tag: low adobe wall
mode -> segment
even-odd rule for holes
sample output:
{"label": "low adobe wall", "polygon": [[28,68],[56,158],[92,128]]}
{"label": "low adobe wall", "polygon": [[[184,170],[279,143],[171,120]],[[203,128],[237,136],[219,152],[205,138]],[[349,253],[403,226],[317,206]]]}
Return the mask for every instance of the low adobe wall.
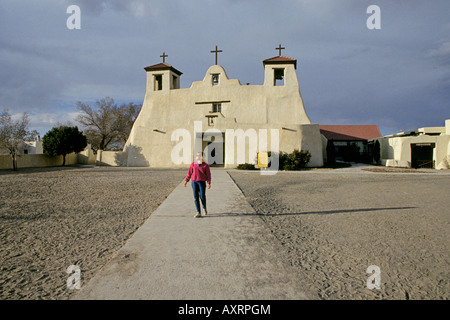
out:
{"label": "low adobe wall", "polygon": [[[48,156],[44,154],[25,154],[21,155],[17,155],[17,168],[31,168],[46,167],[61,166],[63,161],[63,156],[61,155],[53,157]],[[91,164],[95,164],[95,157],[92,150],[89,148],[77,154],[73,153],[66,155],[65,164],[69,166],[72,165],[81,164],[86,165]],[[0,169],[13,169],[12,159],[10,155],[0,155]]]}
{"label": "low adobe wall", "polygon": [[[50,157],[46,155],[42,154],[26,154],[24,155],[17,155],[17,167],[20,168],[50,167],[53,166],[61,166],[63,161],[63,156]],[[13,169],[12,159],[10,155],[0,155],[0,169]],[[78,163],[78,155],[74,153],[66,155],[65,165],[74,165]]]}
{"label": "low adobe wall", "polygon": [[126,160],[127,154],[121,151],[108,151],[98,150],[97,152],[95,164],[101,166],[126,166]]}

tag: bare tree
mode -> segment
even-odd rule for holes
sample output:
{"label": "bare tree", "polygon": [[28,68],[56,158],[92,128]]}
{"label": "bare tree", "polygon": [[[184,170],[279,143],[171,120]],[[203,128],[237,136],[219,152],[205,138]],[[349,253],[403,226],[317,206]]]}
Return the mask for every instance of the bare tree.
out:
{"label": "bare tree", "polygon": [[117,110],[117,120],[118,134],[117,138],[119,142],[125,144],[128,138],[134,123],[141,109],[141,105],[137,105],[131,102],[127,104],[122,104]]}
{"label": "bare tree", "polygon": [[95,109],[85,103],[77,102],[77,108],[82,112],[76,119],[84,128],[84,133],[88,140],[94,150],[106,150],[117,149],[123,146],[127,140],[133,124],[139,113],[141,106],[133,103],[125,104],[117,106],[112,98],[107,97],[96,101],[96,108]]}
{"label": "bare tree", "polygon": [[40,134],[35,130],[29,133],[28,127],[30,120],[28,114],[24,112],[21,119],[14,122],[8,110],[4,110],[0,117],[0,149],[4,149],[8,151],[11,156],[13,164],[13,170],[17,170],[17,156],[20,152],[19,148],[22,143],[27,140],[33,140]]}

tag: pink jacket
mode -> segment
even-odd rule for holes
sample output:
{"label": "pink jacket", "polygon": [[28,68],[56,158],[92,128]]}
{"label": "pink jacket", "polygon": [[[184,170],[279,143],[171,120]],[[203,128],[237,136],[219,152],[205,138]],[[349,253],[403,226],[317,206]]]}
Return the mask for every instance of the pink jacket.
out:
{"label": "pink jacket", "polygon": [[206,181],[209,185],[211,182],[211,178],[210,167],[206,162],[202,162],[200,165],[193,161],[189,168],[185,181],[187,182],[192,179],[194,181]]}

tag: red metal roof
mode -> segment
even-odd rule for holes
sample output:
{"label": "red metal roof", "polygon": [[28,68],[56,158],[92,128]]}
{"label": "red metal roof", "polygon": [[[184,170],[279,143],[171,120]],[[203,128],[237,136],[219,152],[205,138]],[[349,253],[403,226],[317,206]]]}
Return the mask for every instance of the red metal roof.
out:
{"label": "red metal roof", "polygon": [[143,68],[147,71],[151,71],[164,70],[170,70],[179,75],[183,75],[181,74],[183,73],[176,69],[172,66],[166,63],[161,63],[154,65]]}
{"label": "red metal roof", "polygon": [[377,125],[320,125],[320,132],[329,140],[369,140],[381,137],[380,131]]}
{"label": "red metal roof", "polygon": [[283,56],[277,56],[267,59],[263,60],[263,64],[286,64],[290,63],[294,64],[295,69],[296,67],[297,61],[298,60]]}

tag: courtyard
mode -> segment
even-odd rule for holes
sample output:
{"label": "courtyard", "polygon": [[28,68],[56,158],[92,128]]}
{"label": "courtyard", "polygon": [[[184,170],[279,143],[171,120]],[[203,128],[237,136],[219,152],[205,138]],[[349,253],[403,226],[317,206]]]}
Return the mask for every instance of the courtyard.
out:
{"label": "courtyard", "polygon": [[[356,167],[332,170],[313,170],[293,172],[279,172],[275,175],[263,176],[257,171],[226,170],[257,214],[251,219],[261,219],[266,233],[271,234],[282,250],[277,253],[284,262],[294,267],[315,299],[449,299],[449,273],[448,239],[450,201],[447,195],[450,184],[449,173],[428,170],[411,172],[399,170],[392,172],[371,172]],[[67,266],[78,265],[83,271],[83,283],[88,282],[113,256],[182,181],[186,173],[184,169],[87,167],[69,167],[65,168],[23,169],[17,172],[0,171],[1,192],[0,197],[0,299],[71,299],[76,292],[67,288]],[[369,290],[366,285],[367,275],[366,270],[372,264],[381,269],[381,288]]]}

